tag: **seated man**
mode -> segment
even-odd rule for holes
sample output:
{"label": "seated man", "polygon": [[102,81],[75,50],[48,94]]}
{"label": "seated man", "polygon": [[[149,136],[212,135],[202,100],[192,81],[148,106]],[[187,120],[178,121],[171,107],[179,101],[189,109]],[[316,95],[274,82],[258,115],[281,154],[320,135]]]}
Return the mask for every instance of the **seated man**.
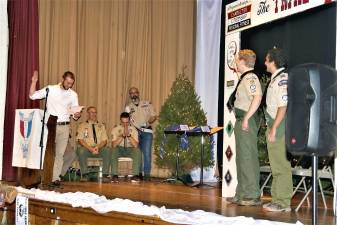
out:
{"label": "seated man", "polygon": [[108,138],[104,124],[97,121],[97,109],[91,105],[87,110],[88,118],[86,122],[82,122],[79,126],[77,132],[77,138],[79,145],[76,152],[78,156],[82,175],[81,181],[87,181],[88,177],[87,158],[92,157],[103,158],[103,182],[110,182],[110,179],[108,178],[110,166],[111,156],[111,150],[106,147]]}
{"label": "seated man", "polygon": [[130,118],[129,113],[123,112],[120,116],[120,125],[118,125],[112,129],[112,148],[113,146],[112,155],[112,176],[113,174],[112,181],[114,182],[118,182],[118,177],[117,173],[118,167],[118,157],[131,157],[133,160],[132,168],[133,166],[132,173],[133,176],[130,181],[137,182],[139,181],[139,175],[138,177],[140,167],[141,159],[141,153],[138,147],[138,133],[136,129],[130,123]]}

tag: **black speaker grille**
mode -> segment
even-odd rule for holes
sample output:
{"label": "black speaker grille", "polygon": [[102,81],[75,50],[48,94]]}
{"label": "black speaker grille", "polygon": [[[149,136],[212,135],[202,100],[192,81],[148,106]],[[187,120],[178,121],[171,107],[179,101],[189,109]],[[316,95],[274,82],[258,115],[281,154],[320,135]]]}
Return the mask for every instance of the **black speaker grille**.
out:
{"label": "black speaker grille", "polygon": [[286,125],[286,137],[288,150],[290,148],[294,151],[300,152],[306,149],[307,145],[308,137],[309,132],[308,131],[310,119],[310,109],[311,103],[308,99],[308,97],[314,98],[314,94],[311,89],[309,76],[307,75],[307,71],[303,68],[299,68],[289,73],[288,92],[288,103]]}

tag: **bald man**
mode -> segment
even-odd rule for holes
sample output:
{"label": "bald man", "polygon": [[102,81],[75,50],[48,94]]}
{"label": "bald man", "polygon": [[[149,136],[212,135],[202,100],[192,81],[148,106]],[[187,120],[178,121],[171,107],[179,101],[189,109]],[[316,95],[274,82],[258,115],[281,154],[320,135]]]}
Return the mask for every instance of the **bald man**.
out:
{"label": "bald man", "polygon": [[139,147],[142,152],[143,158],[143,165],[141,169],[144,174],[144,180],[150,180],[151,169],[152,147],[153,136],[152,125],[155,121],[158,118],[150,101],[140,99],[139,90],[135,87],[131,87],[129,90],[129,103],[125,106],[125,111],[130,113],[130,121],[133,126],[137,129],[139,137]]}

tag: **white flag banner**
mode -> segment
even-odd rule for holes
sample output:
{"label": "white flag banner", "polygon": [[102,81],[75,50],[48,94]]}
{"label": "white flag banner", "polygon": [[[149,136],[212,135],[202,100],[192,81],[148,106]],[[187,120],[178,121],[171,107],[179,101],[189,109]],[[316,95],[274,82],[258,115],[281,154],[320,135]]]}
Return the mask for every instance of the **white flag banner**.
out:
{"label": "white flag banner", "polygon": [[[43,110],[37,109],[16,109],[14,133],[13,151],[12,166],[17,167],[26,167],[32,169],[40,169],[40,156],[41,152],[40,141],[42,128]],[[49,116],[46,114],[44,129],[43,145],[42,166],[43,164],[44,154],[45,152],[48,133],[46,124],[48,120]]]}
{"label": "white flag banner", "polygon": [[16,198],[16,207],[15,220],[15,224],[18,225],[29,225],[29,218],[28,201],[28,197],[24,196],[19,194]]}

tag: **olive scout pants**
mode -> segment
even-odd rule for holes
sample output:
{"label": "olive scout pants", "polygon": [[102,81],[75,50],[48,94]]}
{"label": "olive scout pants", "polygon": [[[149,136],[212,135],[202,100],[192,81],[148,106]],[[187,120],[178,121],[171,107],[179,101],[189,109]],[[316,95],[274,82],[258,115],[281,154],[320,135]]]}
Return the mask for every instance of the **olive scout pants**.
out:
{"label": "olive scout pants", "polygon": [[241,128],[243,118],[246,112],[239,109],[235,109],[236,122],[234,130],[235,134],[236,148],[236,159],[237,175],[238,183],[236,189],[236,193],[235,197],[239,199],[247,198],[258,199],[260,198],[260,189],[259,185],[260,175],[260,170],[258,154],[257,143],[257,134],[259,128],[257,124],[257,112],[248,121],[249,125],[249,129],[246,131]]}

